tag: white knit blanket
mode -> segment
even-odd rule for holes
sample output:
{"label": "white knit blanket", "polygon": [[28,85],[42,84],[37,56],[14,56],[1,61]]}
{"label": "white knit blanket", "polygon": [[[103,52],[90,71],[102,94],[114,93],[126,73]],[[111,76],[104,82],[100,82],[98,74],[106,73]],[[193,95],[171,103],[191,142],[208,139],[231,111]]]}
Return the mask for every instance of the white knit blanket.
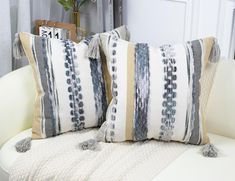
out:
{"label": "white knit blanket", "polygon": [[15,163],[10,172],[10,180],[15,181],[34,181],[45,180],[68,181],[72,180],[81,181],[87,180],[102,181],[114,181],[118,180],[135,181],[146,181],[151,180],[155,177],[167,166],[178,157],[187,149],[190,147],[180,143],[167,143],[155,141],[149,141],[133,143],[129,142],[121,143],[100,143],[100,151],[81,150],[77,147],[79,143],[88,139],[94,138],[94,136],[97,130],[91,130],[66,134],[48,139],[48,141],[36,148],[34,148],[22,155]]}

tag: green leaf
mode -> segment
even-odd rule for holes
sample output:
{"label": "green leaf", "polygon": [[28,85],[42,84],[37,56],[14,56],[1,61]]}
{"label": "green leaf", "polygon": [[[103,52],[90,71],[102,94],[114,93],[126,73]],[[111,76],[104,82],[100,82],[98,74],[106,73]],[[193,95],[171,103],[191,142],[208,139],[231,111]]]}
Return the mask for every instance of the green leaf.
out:
{"label": "green leaf", "polygon": [[58,0],[58,2],[62,5],[65,10],[66,11],[70,10],[73,6],[73,0]]}
{"label": "green leaf", "polygon": [[89,0],[80,0],[78,5],[78,9],[79,9]]}

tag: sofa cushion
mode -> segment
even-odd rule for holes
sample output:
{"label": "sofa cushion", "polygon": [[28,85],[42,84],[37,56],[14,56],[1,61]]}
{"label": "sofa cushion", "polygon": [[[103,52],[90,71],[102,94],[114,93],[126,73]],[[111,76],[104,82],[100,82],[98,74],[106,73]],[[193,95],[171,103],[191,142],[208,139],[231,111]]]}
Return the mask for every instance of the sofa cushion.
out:
{"label": "sofa cushion", "polygon": [[164,45],[159,48],[152,47],[147,44],[141,43],[134,44],[123,40],[117,39],[111,36],[102,36],[102,46],[104,47],[108,62],[109,72],[112,78],[112,92],[113,98],[108,108],[106,118],[107,122],[104,125],[105,129],[103,139],[112,142],[118,142],[128,140],[141,141],[147,139],[159,139],[165,141],[171,140],[194,144],[204,144],[208,142],[205,126],[205,110],[208,98],[210,92],[217,63],[215,63],[219,58],[219,50],[215,38],[208,38],[176,45]]}
{"label": "sofa cushion", "polygon": [[232,137],[230,138],[235,138],[235,118],[234,114],[235,108],[235,61],[233,60],[224,59],[219,62],[216,75],[215,78],[214,83],[210,96],[208,103],[207,110],[206,118],[208,130],[210,132],[225,136]]}
{"label": "sofa cushion", "polygon": [[21,131],[28,128],[32,127],[32,123],[34,114],[34,104],[36,93],[35,82],[33,76],[32,69],[30,66],[26,66],[10,73],[6,75],[0,79],[0,147],[6,141]]}

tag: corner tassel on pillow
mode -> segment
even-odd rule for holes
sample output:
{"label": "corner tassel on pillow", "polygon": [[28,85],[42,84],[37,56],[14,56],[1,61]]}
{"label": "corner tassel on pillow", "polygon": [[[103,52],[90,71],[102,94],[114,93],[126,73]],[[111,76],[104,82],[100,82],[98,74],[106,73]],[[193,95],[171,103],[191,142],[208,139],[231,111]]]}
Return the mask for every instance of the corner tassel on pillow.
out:
{"label": "corner tassel on pillow", "polygon": [[18,33],[15,34],[15,39],[13,43],[13,55],[15,59],[20,59],[25,56],[24,50],[22,44]]}
{"label": "corner tassel on pillow", "polygon": [[99,142],[105,142],[105,132],[107,129],[107,122],[106,123],[105,121],[99,129],[97,133],[95,138],[94,139],[90,139],[86,141],[79,143],[79,145],[78,145],[81,150],[100,150],[100,147]]}
{"label": "corner tassel on pillow", "polygon": [[96,140],[99,142],[105,142],[105,133],[108,127],[106,120],[101,126],[98,131],[96,135]]}
{"label": "corner tassel on pillow", "polygon": [[97,140],[93,139],[89,139],[89,140],[79,143],[79,148],[82,150],[97,150],[99,147]]}
{"label": "corner tassel on pillow", "polygon": [[204,145],[201,150],[202,155],[205,157],[217,157],[218,155],[219,150],[212,144],[209,143],[209,144]]}
{"label": "corner tassel on pillow", "polygon": [[220,49],[220,48],[216,39],[214,39],[214,43],[211,50],[209,58],[210,62],[214,63],[218,62],[220,58],[220,52],[221,54]]}
{"label": "corner tassel on pillow", "polygon": [[26,151],[30,150],[31,146],[31,137],[28,137],[16,143],[15,148],[17,152],[21,153],[28,152]]}
{"label": "corner tassel on pillow", "polygon": [[100,57],[99,44],[100,46],[100,40],[99,36],[93,36],[89,43],[88,48],[88,57],[92,59],[99,59]]}
{"label": "corner tassel on pillow", "polygon": [[128,41],[130,41],[130,33],[126,26],[125,25],[126,35],[125,39]]}

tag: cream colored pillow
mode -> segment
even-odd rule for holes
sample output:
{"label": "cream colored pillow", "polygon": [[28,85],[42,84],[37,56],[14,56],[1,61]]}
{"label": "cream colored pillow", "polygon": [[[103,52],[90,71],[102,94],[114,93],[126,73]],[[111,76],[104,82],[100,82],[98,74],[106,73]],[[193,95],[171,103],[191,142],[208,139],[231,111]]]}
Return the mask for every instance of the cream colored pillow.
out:
{"label": "cream colored pillow", "polygon": [[34,112],[34,103],[36,95],[35,83],[34,80],[31,68],[30,66],[26,66],[6,75],[0,79],[0,146],[6,141],[18,133],[25,129],[32,127],[33,116]]}
{"label": "cream colored pillow", "polygon": [[233,60],[226,60],[224,59],[219,62],[217,69],[217,72],[214,80],[214,84],[208,101],[206,119],[208,130],[210,132],[225,136],[232,137],[230,138],[235,138],[235,118],[234,114],[235,110],[235,61]]}

